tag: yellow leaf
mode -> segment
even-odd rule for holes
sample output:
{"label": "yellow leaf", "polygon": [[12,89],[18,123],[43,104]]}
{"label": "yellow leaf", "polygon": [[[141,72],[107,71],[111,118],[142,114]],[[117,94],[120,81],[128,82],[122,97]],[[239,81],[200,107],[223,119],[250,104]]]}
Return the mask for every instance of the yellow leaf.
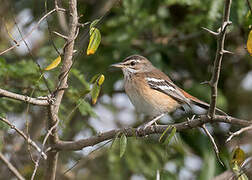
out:
{"label": "yellow leaf", "polygon": [[240,167],[243,162],[244,162],[245,158],[245,154],[243,150],[239,147],[238,147],[234,149],[232,154],[232,158],[231,162],[234,164],[238,164]]}
{"label": "yellow leaf", "polygon": [[101,36],[100,31],[96,28],[92,27],[90,30],[90,38],[87,51],[87,55],[91,55],[95,53],[98,48],[101,41]]}
{"label": "yellow leaf", "polygon": [[249,53],[251,57],[252,55],[252,30],[250,30],[247,42],[247,50]]}
{"label": "yellow leaf", "polygon": [[102,73],[99,77],[97,82],[100,87],[103,83],[105,79],[105,77]]}
{"label": "yellow leaf", "polygon": [[61,56],[58,56],[51,64],[47,66],[44,70],[48,71],[57,67],[61,61]]}

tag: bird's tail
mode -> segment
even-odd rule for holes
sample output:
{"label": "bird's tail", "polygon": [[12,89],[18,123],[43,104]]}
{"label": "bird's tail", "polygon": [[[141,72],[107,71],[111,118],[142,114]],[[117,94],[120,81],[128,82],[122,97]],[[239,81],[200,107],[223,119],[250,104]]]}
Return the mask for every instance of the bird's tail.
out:
{"label": "bird's tail", "polygon": [[[209,104],[203,101],[202,101],[195,97],[191,95],[184,91],[185,90],[180,89],[184,95],[186,97],[190,99],[193,103],[194,104],[205,109],[207,109],[211,106]],[[228,116],[226,113],[218,108],[215,108],[215,109],[218,114]]]}

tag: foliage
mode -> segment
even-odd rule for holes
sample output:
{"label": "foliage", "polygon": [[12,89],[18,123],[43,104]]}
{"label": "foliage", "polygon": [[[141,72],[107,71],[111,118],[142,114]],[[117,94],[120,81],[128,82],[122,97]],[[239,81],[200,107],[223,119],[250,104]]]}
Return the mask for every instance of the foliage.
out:
{"label": "foliage", "polygon": [[[101,129],[105,130],[111,124],[110,128],[126,126],[122,120],[127,115],[133,113],[126,102],[116,104],[122,89],[117,86],[122,78],[121,72],[115,72],[109,69],[109,65],[119,61],[132,54],[141,54],[149,58],[154,65],[169,75],[180,86],[202,100],[208,101],[210,93],[209,87],[199,84],[204,81],[209,80],[216,49],[216,39],[200,28],[205,27],[215,30],[220,27],[223,5],[223,0],[125,0],[116,2],[103,18],[100,14],[102,10],[101,5],[105,5],[113,0],[78,0],[79,14],[85,15],[79,19],[81,23],[92,22],[91,25],[80,29],[80,34],[77,39],[76,50],[73,66],[69,74],[68,86],[60,110],[60,138],[67,140],[77,139],[97,134]],[[226,170],[217,162],[210,141],[202,132],[197,129],[175,135],[176,129],[170,127],[171,133],[164,133],[161,137],[155,135],[142,138],[127,138],[122,134],[116,138],[112,148],[106,146],[86,157],[87,151],[83,149],[83,153],[77,152],[65,153],[60,157],[58,177],[73,179],[129,179],[135,175],[143,176],[147,179],[155,179],[156,171],[160,170],[161,179],[183,179],[184,171],[196,179],[210,179]],[[250,43],[249,26],[252,22],[248,7],[244,0],[237,0],[232,3],[231,18],[233,24],[227,37],[226,48],[236,54],[225,56],[218,89],[218,107],[235,116],[251,119],[252,90],[245,89],[241,83],[252,68],[251,56],[245,51],[246,42]],[[10,51],[0,57],[0,84],[1,88],[29,96],[34,89],[34,97],[47,95],[48,91],[36,62],[43,68],[50,64],[53,58],[56,62],[54,70],[44,72],[44,76],[51,90],[55,90],[54,85],[59,76],[59,57],[50,40],[52,40],[60,51],[64,51],[64,40],[60,37],[48,33],[47,27],[43,23],[39,29],[43,34],[41,40],[31,45],[32,57],[28,54],[20,54],[16,51]],[[12,32],[9,25],[14,25],[11,11],[7,11],[9,6],[15,8],[15,17],[27,8],[31,10],[32,16],[24,26],[28,26],[40,19],[44,12],[43,8],[37,8],[39,4],[43,7],[44,1],[38,0],[36,1],[9,1],[1,7],[5,22],[8,26],[8,31],[4,30],[4,26],[0,26],[2,30],[0,36],[0,51],[9,47],[13,39],[17,39]],[[12,117],[15,123],[23,120],[22,129],[24,125],[23,113],[27,111],[27,105],[1,97],[0,104],[0,114],[7,114]],[[33,140],[40,140],[43,136],[44,130],[35,128],[43,123],[47,117],[43,108],[31,107],[29,111],[30,127],[36,127],[30,130],[39,132],[32,135]],[[214,127],[213,133],[224,157],[230,156],[229,147],[223,142],[228,130],[234,131],[237,127],[228,127],[221,125]],[[30,164],[28,153],[24,153],[27,148],[25,143],[19,147],[12,148],[17,157],[23,157],[18,160],[23,166],[23,172],[26,176],[30,176],[33,168]],[[20,139],[11,140],[14,136],[0,124],[0,140],[5,139],[0,144],[3,151],[9,151],[8,146],[15,146],[15,140],[20,142]],[[56,14],[47,19],[51,30],[66,34]],[[81,163],[67,174],[62,173],[80,159],[86,163]],[[244,141],[233,141],[239,145],[246,144],[251,146],[251,142],[248,141],[249,137],[242,137]],[[136,127],[142,122],[138,117],[130,125]],[[5,169],[0,164],[0,174],[5,173]],[[48,2],[48,9],[54,8],[52,2]],[[67,8],[67,1],[62,1],[62,6]],[[44,169],[40,167],[39,174],[43,174]],[[166,140],[167,145],[158,141]],[[247,49],[250,53],[251,48],[249,44]],[[13,38],[8,37],[10,32]],[[39,124],[35,119],[40,119]],[[191,160],[188,165],[187,159]]]}

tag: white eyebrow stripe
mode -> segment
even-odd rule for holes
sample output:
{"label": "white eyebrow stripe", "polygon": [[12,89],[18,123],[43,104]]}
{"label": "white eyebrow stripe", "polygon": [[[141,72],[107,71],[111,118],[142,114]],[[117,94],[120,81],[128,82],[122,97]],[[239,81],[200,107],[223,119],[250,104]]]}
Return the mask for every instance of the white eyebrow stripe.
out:
{"label": "white eyebrow stripe", "polygon": [[130,62],[129,63],[133,61],[139,63],[142,61],[135,59],[129,59],[131,60],[127,60],[126,62]]}
{"label": "white eyebrow stripe", "polygon": [[165,82],[165,80],[161,79],[159,79],[147,77],[148,78],[144,78],[148,81],[157,82]]}

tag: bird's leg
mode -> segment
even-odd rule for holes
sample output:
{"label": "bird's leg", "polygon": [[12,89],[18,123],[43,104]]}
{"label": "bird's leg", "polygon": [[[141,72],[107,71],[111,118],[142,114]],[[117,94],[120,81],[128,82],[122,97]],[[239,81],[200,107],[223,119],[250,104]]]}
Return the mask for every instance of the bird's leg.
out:
{"label": "bird's leg", "polygon": [[156,123],[156,121],[163,117],[165,114],[162,114],[156,117],[150,121],[143,125],[144,130],[145,129],[155,123]]}
{"label": "bird's leg", "polygon": [[191,118],[187,117],[187,126],[190,127],[191,127],[190,124],[191,121],[194,120],[194,119],[196,115],[193,115]]}

